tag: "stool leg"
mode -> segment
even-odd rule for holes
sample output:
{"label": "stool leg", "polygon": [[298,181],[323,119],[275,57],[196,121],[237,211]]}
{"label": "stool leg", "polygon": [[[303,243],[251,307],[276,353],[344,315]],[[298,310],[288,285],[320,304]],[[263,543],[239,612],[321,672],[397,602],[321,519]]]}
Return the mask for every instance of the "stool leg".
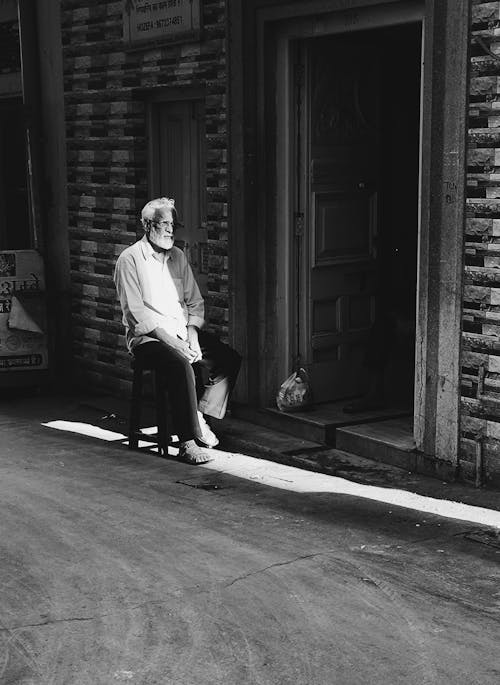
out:
{"label": "stool leg", "polygon": [[131,404],[130,409],[128,445],[129,449],[138,449],[138,433],[140,429],[142,398],[142,369],[138,368],[134,368],[133,379]]}
{"label": "stool leg", "polygon": [[160,456],[168,456],[168,445],[169,441],[167,419],[167,414],[166,391],[161,378],[161,373],[156,370],[154,374],[156,416],[158,435],[158,448]]}

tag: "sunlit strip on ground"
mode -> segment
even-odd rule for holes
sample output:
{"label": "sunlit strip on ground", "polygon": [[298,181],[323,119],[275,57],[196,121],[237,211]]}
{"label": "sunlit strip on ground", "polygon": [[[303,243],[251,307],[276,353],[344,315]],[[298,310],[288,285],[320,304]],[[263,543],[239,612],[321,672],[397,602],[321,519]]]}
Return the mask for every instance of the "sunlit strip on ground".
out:
{"label": "sunlit strip on ground", "polygon": [[213,461],[203,465],[203,468],[225,473],[273,487],[300,493],[328,493],[345,495],[378,501],[387,504],[452,519],[462,520],[477,524],[500,528],[500,512],[493,510],[452,501],[433,498],[403,490],[358,483],[340,477],[322,474],[247,456],[242,454],[231,454],[217,450],[212,450],[214,457]]}
{"label": "sunlit strip on ground", "polygon": [[92,424],[87,423],[59,420],[44,423],[41,425],[61,431],[76,433],[90,437],[96,438],[107,441],[113,441],[122,440],[127,437],[121,433],[116,432],[101,428]]}
{"label": "sunlit strip on ground", "polygon": [[[476,524],[500,528],[500,512],[449,500],[438,499],[421,495],[404,490],[357,483],[341,477],[321,474],[237,453],[231,453],[214,449],[210,451],[214,461],[195,467],[198,473],[203,469],[224,473],[264,485],[299,493],[327,493],[344,495],[372,500],[425,513],[452,519],[467,521]],[[105,429],[86,423],[58,420],[41,424],[47,427],[109,441],[121,441],[126,445],[126,438],[124,434]],[[150,445],[152,453],[156,448],[146,441],[140,441],[139,446],[144,447]],[[141,431],[146,434],[155,432],[156,428],[148,428]],[[177,448],[168,448],[172,457],[177,454]]]}
{"label": "sunlit strip on ground", "polygon": [[[70,432],[111,442],[119,441],[128,444],[127,436],[123,434],[96,426],[90,423],[56,420],[42,424],[43,426],[61,431]],[[138,447],[143,448],[150,446],[153,451],[157,451],[152,442],[147,440],[148,435],[156,434],[157,428],[153,426],[141,428],[141,432],[146,439],[144,440],[139,440]],[[168,450],[174,457],[179,450],[173,448]],[[172,436],[173,441],[177,440],[177,435]]]}

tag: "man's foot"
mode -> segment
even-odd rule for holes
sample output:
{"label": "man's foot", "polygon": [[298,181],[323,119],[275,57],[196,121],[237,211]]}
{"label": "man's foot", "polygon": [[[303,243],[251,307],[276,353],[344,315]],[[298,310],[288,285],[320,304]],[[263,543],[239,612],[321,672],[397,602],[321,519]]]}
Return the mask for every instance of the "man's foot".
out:
{"label": "man's foot", "polygon": [[198,419],[200,427],[202,434],[201,438],[197,438],[197,443],[204,447],[208,448],[212,448],[218,445],[219,441],[217,437],[213,431],[212,431],[204,418],[202,413],[198,411]]}
{"label": "man's foot", "polygon": [[190,440],[180,443],[178,459],[188,464],[193,464],[193,465],[206,463],[212,461],[213,457],[210,456],[206,449],[201,447],[196,444],[195,440]]}

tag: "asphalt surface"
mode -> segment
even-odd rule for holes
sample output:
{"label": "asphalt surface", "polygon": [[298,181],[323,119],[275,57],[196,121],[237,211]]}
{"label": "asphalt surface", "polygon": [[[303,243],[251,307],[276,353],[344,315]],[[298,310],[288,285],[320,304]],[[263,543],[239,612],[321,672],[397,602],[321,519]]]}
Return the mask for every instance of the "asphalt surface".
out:
{"label": "asphalt surface", "polygon": [[36,399],[0,402],[0,683],[7,685],[110,685],[115,683],[193,685],[302,685],[500,684],[500,546],[465,537],[479,526],[360,497],[330,493],[302,493],[262,484],[263,461],[255,458],[255,470],[244,478],[222,472],[227,455],[220,452],[211,468],[188,466],[147,453],[132,453],[120,444],[42,425],[57,420],[92,422],[76,401]]}

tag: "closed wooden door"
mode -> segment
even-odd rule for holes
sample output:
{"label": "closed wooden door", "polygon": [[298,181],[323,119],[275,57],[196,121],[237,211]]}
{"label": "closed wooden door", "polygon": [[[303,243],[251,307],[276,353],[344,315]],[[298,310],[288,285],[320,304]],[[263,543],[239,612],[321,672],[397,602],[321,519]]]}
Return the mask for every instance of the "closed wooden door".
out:
{"label": "closed wooden door", "polygon": [[179,219],[183,224],[176,236],[176,245],[185,251],[195,274],[198,283],[203,294],[207,293],[207,273],[208,269],[207,234],[205,223],[205,196],[204,109],[202,101],[194,100],[154,103],[152,107],[152,119],[150,144],[151,164],[151,197],[167,196],[175,199]]}
{"label": "closed wooden door", "polygon": [[310,373],[315,400],[321,402],[358,395],[363,391],[364,375],[363,362],[367,341],[376,313],[376,241],[378,228],[379,164],[379,70],[376,50],[359,39],[331,37],[301,43],[297,87],[303,90],[297,101],[298,168],[297,208],[300,219],[297,244],[298,268],[297,283],[299,308],[297,345]]}

